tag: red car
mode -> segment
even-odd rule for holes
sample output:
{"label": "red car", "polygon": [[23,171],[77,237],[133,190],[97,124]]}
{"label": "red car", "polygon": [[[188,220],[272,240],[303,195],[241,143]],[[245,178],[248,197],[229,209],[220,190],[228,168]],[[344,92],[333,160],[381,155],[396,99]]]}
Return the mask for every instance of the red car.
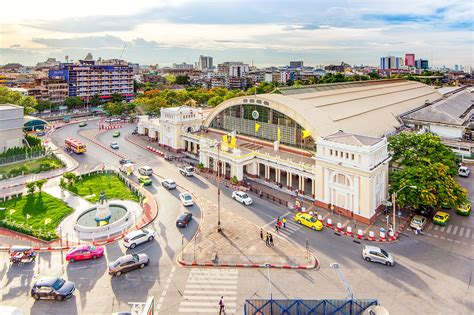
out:
{"label": "red car", "polygon": [[80,260],[94,259],[102,257],[104,253],[104,249],[102,246],[84,245],[80,245],[68,251],[66,255],[66,260],[72,262]]}

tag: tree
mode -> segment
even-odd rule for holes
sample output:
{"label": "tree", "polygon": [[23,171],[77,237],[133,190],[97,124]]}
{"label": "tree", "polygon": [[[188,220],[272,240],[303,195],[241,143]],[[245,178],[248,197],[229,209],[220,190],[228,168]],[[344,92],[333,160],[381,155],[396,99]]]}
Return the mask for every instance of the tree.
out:
{"label": "tree", "polygon": [[190,83],[190,77],[187,75],[178,75],[180,76],[176,76],[176,84],[183,85],[189,85]]}
{"label": "tree", "polygon": [[68,107],[68,109],[72,109],[84,106],[84,104],[82,98],[75,96],[73,97],[69,97],[65,100],[64,105]]}
{"label": "tree", "polygon": [[124,104],[120,103],[118,103],[108,102],[104,107],[104,111],[110,116],[114,116],[123,114],[125,110]]}
{"label": "tree", "polygon": [[96,107],[102,104],[102,102],[98,94],[94,94],[92,98],[90,100],[90,105]]}
{"label": "tree", "polygon": [[211,106],[215,107],[216,106],[224,101],[223,97],[221,96],[216,96],[212,97],[212,98],[208,100],[208,105]]}
{"label": "tree", "polygon": [[397,204],[402,207],[412,206],[415,209],[423,205],[432,206],[438,208],[444,205],[454,206],[467,202],[467,197],[466,190],[459,185],[450,175],[448,166],[441,163],[435,163],[431,164],[423,164],[416,166],[409,166],[400,171],[396,171],[391,174],[391,192],[397,191],[401,188],[407,185],[417,187],[417,189],[405,189],[400,192],[397,197]]}
{"label": "tree", "polygon": [[54,107],[52,103],[49,101],[43,100],[39,100],[35,108],[36,110],[41,112],[45,110],[49,110],[53,107]]}
{"label": "tree", "polygon": [[120,103],[124,101],[123,96],[119,93],[116,92],[112,94],[111,102],[114,103]]}
{"label": "tree", "polygon": [[402,132],[388,139],[388,147],[392,154],[392,161],[399,163],[401,167],[427,165],[437,162],[447,166],[449,175],[454,176],[457,174],[457,162],[455,154],[446,146],[442,143],[439,137],[430,133],[416,134],[417,133]]}
{"label": "tree", "polygon": [[175,76],[171,74],[166,74],[165,77],[166,83],[169,85],[173,85],[176,81],[176,76]]}
{"label": "tree", "polygon": [[28,194],[31,195],[35,192],[36,186],[36,182],[30,182],[26,183],[26,186]]}
{"label": "tree", "polygon": [[63,177],[66,181],[68,186],[74,184],[77,178],[77,175],[71,172],[67,172],[63,174]]}
{"label": "tree", "polygon": [[35,111],[35,109],[37,102],[35,98],[30,96],[25,96],[19,92],[12,91],[5,87],[0,87],[0,104],[8,103],[23,106],[25,114],[28,114]]}
{"label": "tree", "polygon": [[42,180],[38,180],[34,183],[36,183],[36,187],[38,188],[40,195],[42,191],[42,188],[46,182],[49,180],[45,179],[40,179]]}

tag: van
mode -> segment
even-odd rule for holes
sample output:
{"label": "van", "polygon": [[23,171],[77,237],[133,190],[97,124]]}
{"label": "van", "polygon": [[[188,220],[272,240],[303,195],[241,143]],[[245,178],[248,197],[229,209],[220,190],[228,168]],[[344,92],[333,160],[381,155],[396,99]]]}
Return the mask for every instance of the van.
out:
{"label": "van", "polygon": [[465,166],[460,166],[458,170],[458,175],[462,177],[468,177],[470,173],[470,169]]}
{"label": "van", "polygon": [[141,175],[147,176],[151,176],[153,173],[153,171],[151,167],[149,166],[143,166],[139,168],[138,171]]}

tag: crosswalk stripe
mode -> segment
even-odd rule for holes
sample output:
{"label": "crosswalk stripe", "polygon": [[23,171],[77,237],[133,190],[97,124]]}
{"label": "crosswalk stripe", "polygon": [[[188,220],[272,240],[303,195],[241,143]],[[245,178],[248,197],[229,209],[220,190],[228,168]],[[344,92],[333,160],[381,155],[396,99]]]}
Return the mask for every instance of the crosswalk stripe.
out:
{"label": "crosswalk stripe", "polygon": [[215,279],[220,280],[235,280],[239,277],[236,275],[222,275],[214,274],[216,275],[210,274],[207,275],[203,274],[194,274],[189,276],[189,279],[194,279],[211,280]]}
{"label": "crosswalk stripe", "polygon": [[434,230],[439,230],[439,225],[435,225]]}
{"label": "crosswalk stripe", "polygon": [[459,231],[459,236],[461,236],[462,237],[464,233],[464,227],[461,227]]}
{"label": "crosswalk stripe", "polygon": [[466,229],[465,237],[468,238],[469,238],[471,233],[471,229]]}
{"label": "crosswalk stripe", "polygon": [[[219,300],[222,295],[222,294],[216,294],[212,295],[201,296],[189,295],[183,295],[183,299],[186,301],[187,300]],[[225,299],[225,301],[236,301],[237,299],[237,297],[233,296],[226,296]]]}
{"label": "crosswalk stripe", "polygon": [[[199,302],[193,301],[189,302],[187,301],[181,302],[180,306],[214,306],[218,305],[219,298],[216,303],[216,301],[207,301]],[[229,307],[236,307],[236,303],[227,302],[226,299],[224,299],[226,308]]]}
{"label": "crosswalk stripe", "polygon": [[[179,308],[178,312],[185,313],[211,313],[215,314],[218,310],[219,312],[218,306],[214,308]],[[226,308],[226,314],[235,313],[235,309],[230,309]]]}
{"label": "crosswalk stripe", "polygon": [[191,270],[190,274],[224,274],[228,275],[233,274],[238,274],[238,271],[230,269],[225,269],[221,270],[217,269],[203,270],[194,269],[192,270]]}
{"label": "crosswalk stripe", "polygon": [[[442,232],[444,232],[446,228],[446,226],[442,226],[440,230]],[[449,227],[451,227],[450,225]]]}
{"label": "crosswalk stripe", "polygon": [[[450,233],[453,226],[451,225],[449,225],[446,230],[446,233],[450,234],[448,233]],[[443,228],[442,231],[444,232]]]}
{"label": "crosswalk stripe", "polygon": [[[227,284],[235,284],[236,281],[234,279],[230,280],[226,280],[214,279],[216,280],[208,281],[207,282],[207,283],[220,284],[224,285]],[[206,280],[201,279],[194,279],[190,278],[188,281],[189,284],[199,284],[203,282],[204,281]]]}
{"label": "crosswalk stripe", "polygon": [[433,224],[429,224],[428,229],[427,227],[427,231],[431,230],[433,228]]}
{"label": "crosswalk stripe", "polygon": [[454,228],[452,234],[456,235],[459,228],[459,226],[454,226]]}
{"label": "crosswalk stripe", "polygon": [[235,290],[237,289],[237,285],[219,284],[205,284],[201,283],[199,284],[188,284],[187,283],[186,288],[193,289],[200,289],[198,288],[205,289],[210,289],[215,290],[213,289],[230,290]]}

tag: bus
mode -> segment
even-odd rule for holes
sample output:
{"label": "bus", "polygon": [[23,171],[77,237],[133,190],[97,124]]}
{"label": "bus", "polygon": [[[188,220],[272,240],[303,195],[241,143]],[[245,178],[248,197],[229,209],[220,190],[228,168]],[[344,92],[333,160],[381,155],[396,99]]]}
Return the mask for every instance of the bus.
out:
{"label": "bus", "polygon": [[65,138],[65,145],[66,149],[70,150],[75,153],[77,154],[86,152],[86,146],[79,141],[75,139],[71,138],[67,138],[66,140]]}

